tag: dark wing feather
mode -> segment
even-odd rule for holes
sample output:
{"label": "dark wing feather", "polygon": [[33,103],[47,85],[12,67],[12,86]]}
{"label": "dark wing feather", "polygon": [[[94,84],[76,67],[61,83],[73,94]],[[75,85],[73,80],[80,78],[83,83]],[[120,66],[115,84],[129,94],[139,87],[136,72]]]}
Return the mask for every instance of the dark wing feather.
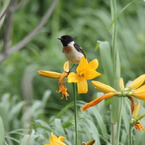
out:
{"label": "dark wing feather", "polygon": [[86,56],[84,52],[81,47],[77,44],[74,44],[74,46],[77,50],[83,54],[86,59]]}

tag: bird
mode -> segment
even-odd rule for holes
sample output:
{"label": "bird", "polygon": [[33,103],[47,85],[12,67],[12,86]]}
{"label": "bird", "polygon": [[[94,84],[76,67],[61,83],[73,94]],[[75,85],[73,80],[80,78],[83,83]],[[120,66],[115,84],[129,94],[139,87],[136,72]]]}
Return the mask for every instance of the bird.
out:
{"label": "bird", "polygon": [[86,56],[84,52],[81,47],[77,44],[75,42],[73,37],[69,35],[63,35],[59,38],[58,38],[61,42],[63,46],[62,52],[66,55],[65,56],[68,60],[70,62],[73,64],[79,64],[80,61],[83,56],[86,58]]}

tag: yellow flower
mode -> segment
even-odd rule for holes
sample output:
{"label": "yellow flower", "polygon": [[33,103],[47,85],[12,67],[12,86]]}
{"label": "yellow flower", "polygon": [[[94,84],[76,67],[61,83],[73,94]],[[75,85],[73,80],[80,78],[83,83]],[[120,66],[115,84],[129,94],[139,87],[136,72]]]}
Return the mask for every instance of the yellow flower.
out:
{"label": "yellow flower", "polygon": [[135,107],[130,107],[133,108],[132,112],[131,125],[132,125],[139,131],[143,131],[141,130],[145,131],[145,129],[141,123],[140,120],[141,119],[144,117],[145,117],[145,114],[139,115],[138,116],[140,109],[140,102],[136,103],[138,104],[133,104],[135,103],[131,104]]}
{"label": "yellow flower", "polygon": [[112,98],[114,96],[119,96],[128,97],[132,103],[131,109],[133,113],[134,107],[134,99],[130,96],[133,96],[134,97],[145,101],[145,85],[141,86],[144,83],[145,79],[145,74],[144,74],[142,75],[136,79],[126,88],[124,88],[124,82],[122,78],[120,79],[119,84],[120,92],[116,91],[115,89],[110,86],[97,81],[92,81],[93,86],[102,92],[106,93],[105,94],[98,98],[84,105],[82,109],[80,110],[84,111],[91,107],[96,105],[102,101],[102,100]]}
{"label": "yellow flower", "polygon": [[39,74],[49,78],[53,78],[56,79],[60,78],[61,74],[62,73],[59,73],[51,71],[47,71],[39,70],[38,72]]}
{"label": "yellow flower", "polygon": [[82,145],[92,145],[96,142],[94,141],[96,140],[92,139],[87,142],[88,143],[82,142]]}
{"label": "yellow flower", "polygon": [[132,90],[136,89],[142,85],[144,83],[145,79],[145,74],[144,74],[140,76],[133,81],[128,87],[131,91]]}
{"label": "yellow flower", "polygon": [[46,145],[66,145],[66,144],[62,142],[62,141],[66,139],[66,138],[62,136],[58,137],[57,137],[52,133],[51,132],[51,136],[49,140],[50,144],[43,144]]}
{"label": "yellow flower", "polygon": [[65,95],[67,101],[69,94],[67,92],[68,89],[64,86],[64,81],[65,83],[64,79],[68,76],[69,72],[69,62],[68,61],[64,64],[64,68],[63,66],[65,72],[61,73],[50,71],[39,70],[38,72],[39,74],[49,78],[59,79],[58,83],[59,87],[59,90],[56,92],[61,93],[62,93],[62,98],[60,99],[63,99]]}
{"label": "yellow flower", "polygon": [[139,89],[134,90],[129,94],[133,96],[134,96],[134,97],[142,100],[145,101],[145,85],[142,86],[138,88]]}
{"label": "yellow flower", "polygon": [[[145,81],[145,74],[144,74],[140,76],[133,81],[132,82],[127,88],[120,87],[120,88],[122,91],[124,96],[133,96],[134,97],[142,100],[145,101],[145,85],[141,86]],[[124,86],[123,79],[120,79],[120,84],[119,82],[120,86]]]}
{"label": "yellow flower", "polygon": [[103,92],[105,93],[107,93],[98,98],[84,105],[82,109],[80,110],[85,111],[89,108],[96,105],[102,101],[102,100],[112,98],[113,96],[120,95],[120,92],[117,92],[115,89],[108,85],[101,83],[97,81],[92,81],[92,83],[94,86],[94,87]]}
{"label": "yellow flower", "polygon": [[87,93],[88,91],[88,87],[87,80],[90,80],[96,77],[101,75],[100,73],[96,72],[96,70],[98,67],[98,63],[97,59],[92,60],[89,64],[87,60],[85,57],[82,57],[82,58],[77,68],[76,73],[73,72],[69,73],[68,78],[68,82],[70,83],[74,82],[72,83],[77,83],[78,88],[78,92],[79,94],[83,93]]}

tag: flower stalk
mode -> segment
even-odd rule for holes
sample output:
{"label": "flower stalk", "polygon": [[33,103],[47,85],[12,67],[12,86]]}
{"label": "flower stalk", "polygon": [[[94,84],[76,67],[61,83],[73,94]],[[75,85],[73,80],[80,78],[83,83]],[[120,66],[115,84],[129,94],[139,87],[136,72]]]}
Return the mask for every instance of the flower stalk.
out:
{"label": "flower stalk", "polygon": [[73,87],[74,99],[74,116],[75,130],[75,145],[78,145],[78,132],[77,119],[77,102],[76,89],[76,85],[77,84],[73,83]]}

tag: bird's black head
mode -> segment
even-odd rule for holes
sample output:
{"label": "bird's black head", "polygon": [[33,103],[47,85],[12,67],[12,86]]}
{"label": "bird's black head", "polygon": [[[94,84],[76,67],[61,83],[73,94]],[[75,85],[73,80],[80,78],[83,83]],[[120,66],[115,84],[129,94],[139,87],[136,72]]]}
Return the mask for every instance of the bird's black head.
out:
{"label": "bird's black head", "polygon": [[66,46],[71,42],[75,40],[69,35],[64,35],[59,38],[58,39],[62,42],[63,46]]}

